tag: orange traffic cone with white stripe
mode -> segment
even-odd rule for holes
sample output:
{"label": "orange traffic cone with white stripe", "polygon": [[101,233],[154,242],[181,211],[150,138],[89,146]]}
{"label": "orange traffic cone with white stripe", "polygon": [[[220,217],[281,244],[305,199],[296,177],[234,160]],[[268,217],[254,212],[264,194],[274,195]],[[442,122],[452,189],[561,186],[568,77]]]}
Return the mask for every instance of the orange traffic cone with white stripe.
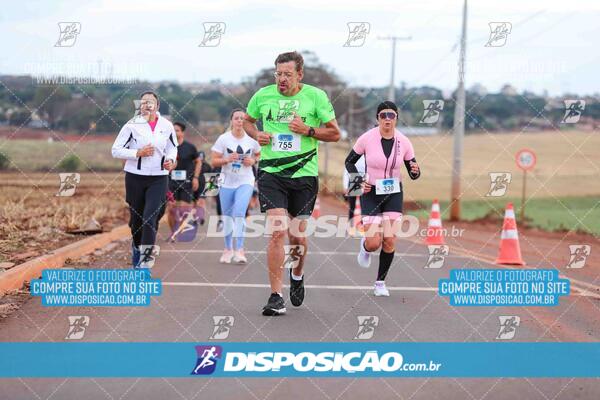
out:
{"label": "orange traffic cone with white stripe", "polygon": [[358,195],[356,198],[355,196],[355,206],[353,216],[353,224],[355,228],[359,228],[362,223],[362,212],[360,198]]}
{"label": "orange traffic cone with white stripe", "polygon": [[502,230],[499,254],[495,262],[497,264],[520,265],[524,265],[525,263],[522,259],[514,210],[512,203],[508,203],[505,211],[505,215]]}
{"label": "orange traffic cone with white stripe", "polygon": [[319,198],[317,195],[316,199],[312,214],[312,217],[316,219],[320,217],[321,214],[320,209],[320,203]]}
{"label": "orange traffic cone with white stripe", "polygon": [[362,213],[360,197],[358,196],[357,196],[355,201],[356,201],[354,212],[353,223],[355,230],[356,233],[361,236],[364,236],[364,226],[362,222]]}
{"label": "orange traffic cone with white stripe", "polygon": [[430,216],[428,223],[427,234],[426,233],[425,243],[429,245],[438,245],[445,244],[443,233],[439,203],[437,199],[433,199],[432,208]]}

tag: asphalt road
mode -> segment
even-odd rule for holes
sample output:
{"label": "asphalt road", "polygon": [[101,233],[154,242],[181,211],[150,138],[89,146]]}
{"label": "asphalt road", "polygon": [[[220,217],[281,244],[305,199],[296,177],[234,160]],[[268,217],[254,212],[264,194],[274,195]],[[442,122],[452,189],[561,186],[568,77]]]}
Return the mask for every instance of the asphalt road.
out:
{"label": "asphalt road", "polygon": [[[163,280],[163,295],[153,299],[150,307],[112,308],[43,308],[38,298],[29,299],[21,308],[0,324],[0,341],[65,341],[69,315],[85,315],[91,318],[82,341],[96,342],[165,341],[169,342],[284,341],[354,341],[359,340],[412,342],[495,342],[500,328],[499,316],[519,316],[521,320],[513,341],[599,341],[600,304],[596,298],[581,295],[577,290],[555,307],[454,307],[436,293],[438,279],[447,277],[449,268],[490,268],[494,266],[481,260],[453,253],[452,248],[442,269],[424,269],[428,258],[427,247],[417,241],[401,240],[397,243],[396,255],[387,280],[391,293],[390,298],[374,298],[372,289],[377,267],[376,256],[369,270],[357,267],[356,256],[359,243],[358,238],[309,238],[309,250],[305,271],[307,291],[304,305],[296,309],[287,301],[288,314],[280,317],[263,317],[260,312],[269,295],[266,267],[266,238],[249,238],[246,243],[248,265],[223,265],[218,262],[222,248],[222,238],[207,237],[204,228],[193,243],[166,243],[167,226],[161,226],[161,253],[152,275]],[[216,399],[247,398],[264,399],[337,398],[360,399],[369,397],[411,399],[600,399],[600,381],[596,379],[404,379],[396,378],[358,379],[350,377],[342,379],[216,379],[212,378],[156,379],[0,379],[0,399]],[[87,266],[95,268],[121,268],[128,263],[128,242],[123,242]],[[211,339],[214,327],[213,316],[231,316],[234,322],[226,339]],[[379,322],[369,339],[357,339],[360,316],[376,316]],[[343,210],[324,205],[323,213],[342,214]]]}

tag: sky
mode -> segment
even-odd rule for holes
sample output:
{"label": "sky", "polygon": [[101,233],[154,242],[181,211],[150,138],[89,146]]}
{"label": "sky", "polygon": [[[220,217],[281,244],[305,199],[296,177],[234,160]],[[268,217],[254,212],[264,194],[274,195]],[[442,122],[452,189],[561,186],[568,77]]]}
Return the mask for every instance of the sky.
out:
{"label": "sky", "polygon": [[[411,40],[397,42],[395,83],[405,82],[410,86],[432,85],[449,92],[456,87],[458,75],[459,42],[463,0],[379,1],[340,1],[304,0],[291,2],[266,0],[260,1],[223,0],[217,1],[62,1],[34,1],[5,3],[0,17],[0,34],[3,39],[3,56],[0,60],[0,74],[20,74],[65,72],[70,75],[97,73],[100,59],[104,69],[111,64],[114,76],[155,81],[203,82],[218,79],[226,83],[234,83],[254,75],[262,68],[271,67],[278,53],[293,50],[310,50],[352,86],[378,87],[390,84],[391,42],[380,38],[390,35],[410,36]],[[465,83],[468,88],[478,82],[494,93],[507,83],[519,89],[541,93],[545,90],[552,95],[571,93],[590,95],[600,93],[600,76],[597,71],[600,60],[600,1],[513,0],[497,1],[471,0],[468,9]],[[58,22],[80,22],[81,30],[73,47],[54,47],[60,35]],[[512,28],[503,46],[487,47],[491,22],[509,22]],[[204,24],[208,22],[224,22],[225,31],[216,47],[199,46],[204,36]],[[370,28],[362,45],[343,47],[349,36],[348,23],[363,22]]]}

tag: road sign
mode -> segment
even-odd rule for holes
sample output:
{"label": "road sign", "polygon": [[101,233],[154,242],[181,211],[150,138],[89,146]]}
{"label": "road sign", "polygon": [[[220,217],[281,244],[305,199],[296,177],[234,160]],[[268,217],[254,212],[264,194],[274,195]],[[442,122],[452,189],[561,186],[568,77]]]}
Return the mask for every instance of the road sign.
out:
{"label": "road sign", "polygon": [[535,154],[532,150],[524,148],[518,151],[516,155],[516,162],[518,167],[523,170],[523,176],[522,197],[520,215],[521,222],[524,222],[525,214],[526,192],[526,185],[527,171],[533,169],[536,163],[537,159]]}
{"label": "road sign", "polygon": [[517,166],[521,169],[525,171],[533,169],[536,163],[537,159],[535,154],[532,150],[526,149],[522,149],[517,152],[516,156],[516,160]]}

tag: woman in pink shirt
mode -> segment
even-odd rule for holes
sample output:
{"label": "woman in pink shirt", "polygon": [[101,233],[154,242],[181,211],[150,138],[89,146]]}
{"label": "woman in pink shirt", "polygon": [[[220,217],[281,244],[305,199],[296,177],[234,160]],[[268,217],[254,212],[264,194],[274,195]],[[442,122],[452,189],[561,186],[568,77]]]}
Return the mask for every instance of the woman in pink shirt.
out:
{"label": "woman in pink shirt", "polygon": [[365,157],[365,174],[362,180],[362,194],[360,198],[365,234],[361,242],[358,258],[359,265],[366,268],[370,265],[371,253],[382,247],[379,256],[379,268],[374,290],[375,296],[389,296],[389,292],[385,286],[385,279],[394,257],[395,227],[399,225],[402,214],[403,196],[401,178],[401,165],[404,164],[411,179],[417,179],[420,175],[420,170],[415,158],[413,146],[407,137],[395,129],[398,115],[397,105],[390,101],[380,103],[377,109],[377,116],[378,126],[369,130],[359,137],[345,161],[346,169],[350,173],[357,173],[356,163],[361,156]]}

